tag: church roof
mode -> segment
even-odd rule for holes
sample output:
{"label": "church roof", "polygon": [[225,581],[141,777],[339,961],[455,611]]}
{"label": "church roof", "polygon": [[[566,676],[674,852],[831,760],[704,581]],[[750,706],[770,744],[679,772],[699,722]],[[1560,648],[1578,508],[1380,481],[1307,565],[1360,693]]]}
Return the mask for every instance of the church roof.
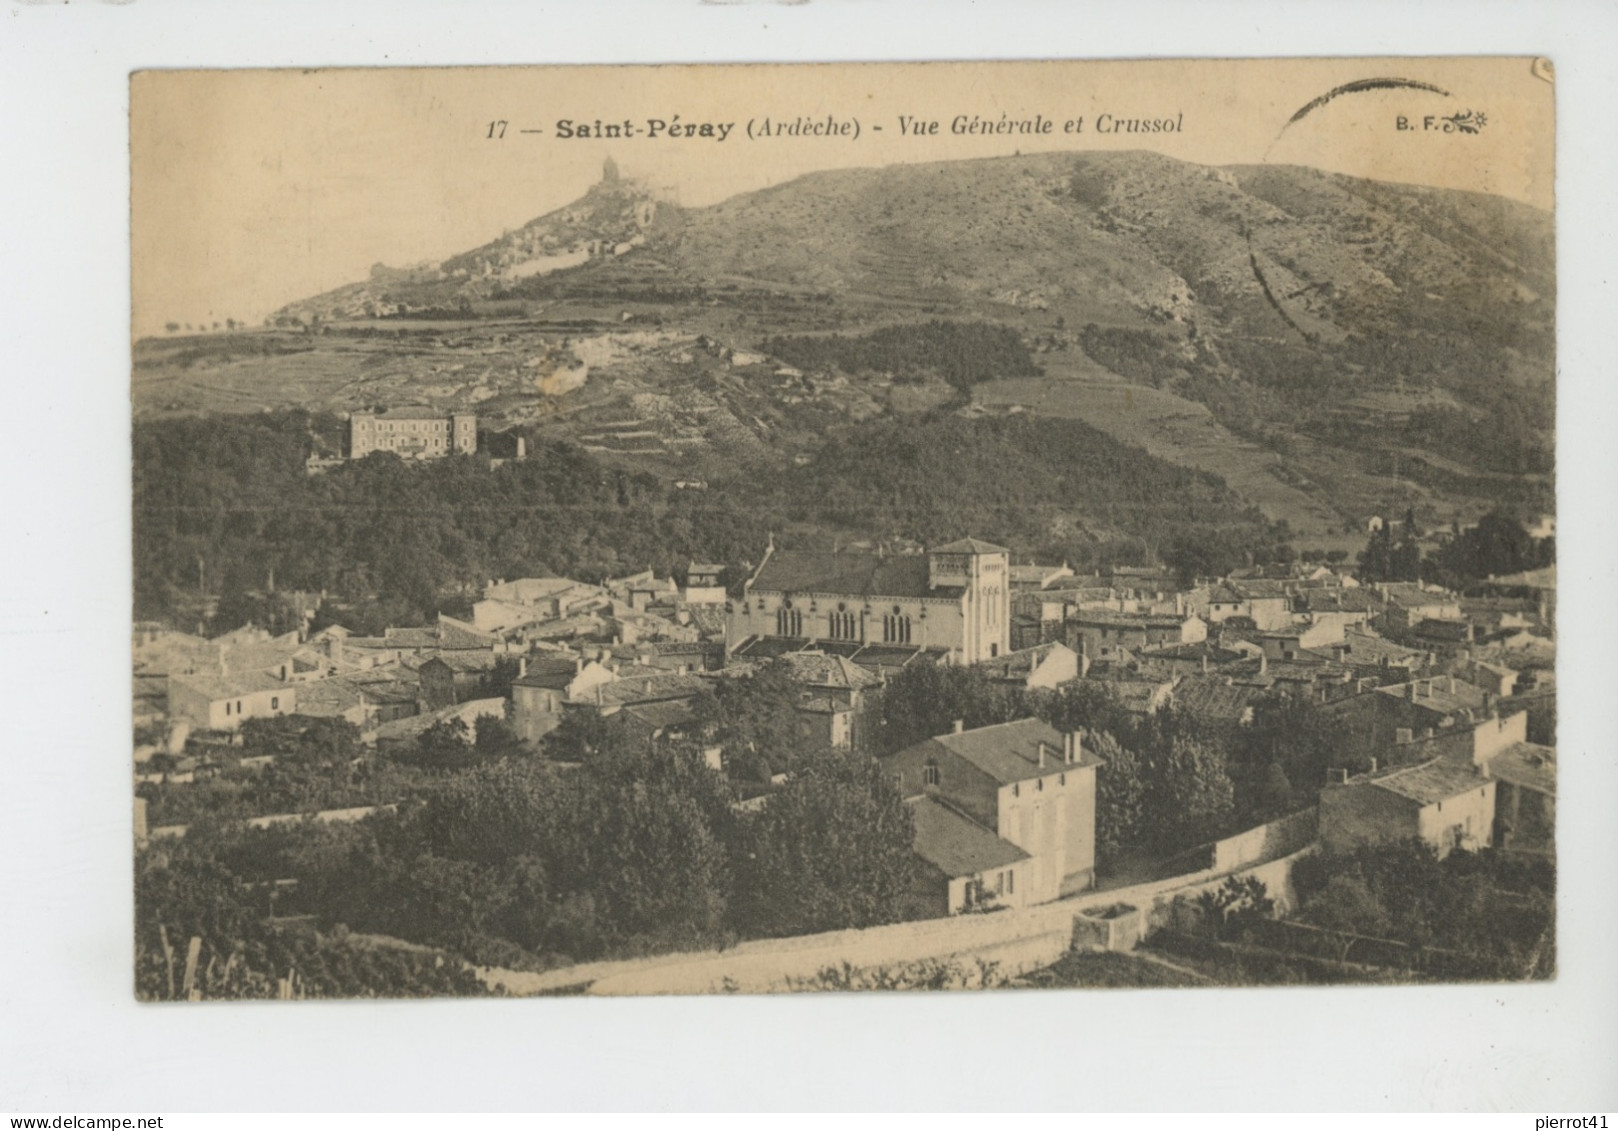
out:
{"label": "church roof", "polygon": [[928,561],[921,555],[880,555],[868,553],[837,553],[781,550],[772,553],[761,567],[751,586],[752,590],[834,594],[858,597],[883,596],[912,598],[944,593],[928,589]]}

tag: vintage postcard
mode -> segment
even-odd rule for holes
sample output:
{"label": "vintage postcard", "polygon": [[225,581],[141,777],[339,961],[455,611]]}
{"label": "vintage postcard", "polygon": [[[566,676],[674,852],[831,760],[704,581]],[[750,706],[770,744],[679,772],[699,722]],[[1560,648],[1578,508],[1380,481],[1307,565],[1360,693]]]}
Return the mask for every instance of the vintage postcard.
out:
{"label": "vintage postcard", "polygon": [[1051,987],[1177,987],[1531,981],[1556,976],[1556,725],[1554,71],[1541,58],[1493,57],[136,72],[131,78],[135,996],[144,1001]]}

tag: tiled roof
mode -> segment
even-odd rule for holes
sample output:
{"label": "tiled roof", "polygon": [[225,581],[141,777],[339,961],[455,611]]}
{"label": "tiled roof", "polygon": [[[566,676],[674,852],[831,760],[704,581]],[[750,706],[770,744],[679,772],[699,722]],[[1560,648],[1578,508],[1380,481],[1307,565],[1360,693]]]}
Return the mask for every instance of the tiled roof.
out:
{"label": "tiled roof", "polygon": [[633,704],[694,697],[710,685],[700,676],[664,672],[659,669],[644,669],[655,674],[642,675],[638,672],[592,689],[575,703],[626,706]]}
{"label": "tiled roof", "polygon": [[1332,612],[1371,613],[1380,610],[1382,602],[1374,592],[1363,589],[1333,588],[1305,589],[1300,595],[1305,609],[1312,613]]}
{"label": "tiled roof", "polygon": [[385,629],[384,638],[386,646],[399,647],[437,647],[439,643],[439,633],[436,627],[392,627]]}
{"label": "tiled roof", "polygon": [[[1041,719],[1024,719],[1011,722],[936,737],[928,741],[963,759],[1003,785],[1043,776],[1061,768],[1063,753],[1063,735]],[[1097,765],[1098,761],[1082,749],[1079,765]],[[1042,742],[1047,749],[1047,757],[1043,769],[1040,764],[1039,749]]]}
{"label": "tiled roof", "polygon": [[862,667],[874,670],[881,674],[898,670],[914,662],[930,663],[939,661],[948,653],[947,649],[916,646],[885,645],[869,645],[856,652],[851,659]]}
{"label": "tiled roof", "polygon": [[687,607],[691,625],[705,636],[721,636],[726,629],[725,614],[722,607],[696,605]]}
{"label": "tiled roof", "polygon": [[435,420],[448,419],[451,413],[437,410],[429,406],[402,406],[376,414],[376,419],[383,420]]}
{"label": "tiled roof", "polygon": [[562,691],[574,679],[579,670],[579,665],[572,659],[565,658],[561,659],[538,658],[529,660],[526,674],[512,681],[514,686],[535,687]]}
{"label": "tiled roof", "polygon": [[781,657],[790,667],[795,681],[813,686],[852,690],[859,690],[876,685],[879,681],[877,677],[845,657],[817,652],[803,651]]}
{"label": "tiled roof", "polygon": [[1220,676],[1190,676],[1182,680],[1173,691],[1176,706],[1197,717],[1225,723],[1236,723],[1242,720],[1254,701],[1264,693],[1264,689],[1246,684],[1230,682]]}
{"label": "tiled roof", "polygon": [[1200,662],[1205,657],[1212,666],[1243,660],[1244,653],[1223,648],[1210,639],[1194,643],[1166,644],[1140,650],[1139,654],[1143,659],[1170,662]]}
{"label": "tiled roof", "polygon": [[1379,788],[1425,805],[1447,800],[1484,786],[1490,781],[1469,764],[1449,759],[1439,758],[1428,762],[1351,779],[1350,785],[1362,784]]}
{"label": "tiled roof", "polygon": [[1442,679],[1426,679],[1415,681],[1417,695],[1412,699],[1410,695],[1411,683],[1393,685],[1377,688],[1377,692],[1407,701],[1441,714],[1458,714],[1463,711],[1483,709],[1487,704],[1487,692],[1465,682],[1446,677]]}
{"label": "tiled roof", "polygon": [[329,679],[313,681],[299,685],[296,700],[298,714],[317,717],[337,716],[366,705],[366,699],[360,687],[342,676]]}
{"label": "tiled roof", "polygon": [[1030,858],[1026,852],[952,809],[929,797],[917,797],[907,800],[915,826],[913,851],[952,879],[977,875],[987,870],[1006,866]]}
{"label": "tiled roof", "polygon": [[1403,663],[1413,659],[1423,658],[1427,653],[1397,644],[1382,637],[1366,633],[1347,632],[1344,637],[1343,646],[1347,651],[1346,660],[1357,663],[1380,663],[1384,661],[1392,663]]}
{"label": "tiled roof", "polygon": [[1527,742],[1519,742],[1507,747],[1489,759],[1487,764],[1489,775],[1501,781],[1552,796],[1556,793],[1555,748]]}
{"label": "tiled roof", "polygon": [[752,636],[746,639],[733,650],[734,656],[755,660],[771,659],[802,650],[809,643],[807,638],[775,637]]}
{"label": "tiled roof", "polygon": [[774,552],[761,567],[750,588],[755,591],[843,594],[855,597],[890,597],[913,598],[931,595],[945,595],[950,591],[931,591],[928,587],[928,560],[922,555],[880,555],[865,553],[832,553],[782,550]]}
{"label": "tiled roof", "polygon": [[431,656],[427,662],[434,660],[441,661],[455,673],[478,672],[493,670],[501,659],[509,658],[486,649],[448,649],[438,651]]}
{"label": "tiled roof", "polygon": [[1068,620],[1073,624],[1126,628],[1179,629],[1190,619],[1190,615],[1139,613],[1128,613],[1096,609],[1092,610],[1080,609],[1070,614]]}
{"label": "tiled roof", "polygon": [[1006,679],[1026,677],[1048,658],[1058,648],[1069,651],[1064,644],[1057,642],[1048,642],[1023,649],[1009,652],[974,665],[997,678]]}
{"label": "tiled roof", "polygon": [[212,702],[257,692],[281,690],[293,693],[296,685],[286,684],[264,673],[255,670],[231,675],[199,674],[170,676],[172,682],[191,689],[205,696]]}
{"label": "tiled roof", "polygon": [[970,554],[982,554],[1009,553],[1007,548],[969,537],[948,544],[932,548],[931,552],[937,553]]}
{"label": "tiled roof", "polygon": [[500,640],[498,635],[478,630],[473,625],[440,615],[438,626],[439,641],[442,647],[452,649],[477,648],[487,648]]}
{"label": "tiled roof", "polygon": [[1262,579],[1246,579],[1233,583],[1232,587],[1246,600],[1270,600],[1290,597],[1287,587],[1282,581]]}
{"label": "tiled roof", "polygon": [[672,700],[635,704],[625,707],[623,713],[653,731],[659,731],[668,727],[689,725],[697,716],[687,700]]}

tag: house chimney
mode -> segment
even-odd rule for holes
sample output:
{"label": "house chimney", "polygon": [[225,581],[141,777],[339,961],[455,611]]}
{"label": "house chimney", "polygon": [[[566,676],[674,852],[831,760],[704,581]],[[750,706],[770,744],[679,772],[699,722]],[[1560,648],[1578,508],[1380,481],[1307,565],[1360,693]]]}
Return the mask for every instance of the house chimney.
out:
{"label": "house chimney", "polygon": [[1080,734],[1076,731],[1068,731],[1063,735],[1064,745],[1064,763],[1073,765],[1079,761],[1080,753]]}
{"label": "house chimney", "polygon": [[1375,774],[1378,769],[1378,759],[1372,756],[1369,760],[1369,768],[1368,772],[1371,774]]}
{"label": "house chimney", "polygon": [[964,730],[964,719],[955,719],[952,724],[952,734],[961,734]]}
{"label": "house chimney", "polygon": [[1204,650],[1201,656],[1201,670],[1204,675],[1208,674],[1209,670],[1209,659],[1206,650]]}
{"label": "house chimney", "polygon": [[1406,685],[1406,698],[1410,701],[1415,701],[1418,697],[1418,681],[1412,680]]}
{"label": "house chimney", "polygon": [[1042,741],[1037,742],[1038,762],[1038,767],[1042,770],[1046,767],[1047,751],[1047,744]]}
{"label": "house chimney", "polygon": [[526,656],[519,656],[518,661],[518,678],[524,678],[527,674],[528,661]]}
{"label": "house chimney", "polygon": [[1328,784],[1347,785],[1349,778],[1349,771],[1345,768],[1332,768],[1328,770]]}

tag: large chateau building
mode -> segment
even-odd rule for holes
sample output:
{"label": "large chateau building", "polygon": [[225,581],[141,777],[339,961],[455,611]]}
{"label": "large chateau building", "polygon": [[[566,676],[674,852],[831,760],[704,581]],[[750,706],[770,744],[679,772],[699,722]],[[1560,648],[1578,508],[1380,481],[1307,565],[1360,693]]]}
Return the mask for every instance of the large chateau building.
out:
{"label": "large chateau building", "polygon": [[475,414],[457,413],[445,415],[426,407],[404,407],[380,413],[355,413],[350,415],[350,458],[360,459],[375,451],[387,451],[408,459],[428,459],[444,457],[453,453],[473,454],[477,447],[477,419]]}
{"label": "large chateau building", "polygon": [[969,537],[920,554],[836,553],[770,550],[752,578],[745,583],[742,597],[727,606],[727,639],[733,651],[750,639],[776,638],[828,645],[887,646],[948,653],[955,662],[975,663],[1004,654],[1010,648],[1009,551]]}

